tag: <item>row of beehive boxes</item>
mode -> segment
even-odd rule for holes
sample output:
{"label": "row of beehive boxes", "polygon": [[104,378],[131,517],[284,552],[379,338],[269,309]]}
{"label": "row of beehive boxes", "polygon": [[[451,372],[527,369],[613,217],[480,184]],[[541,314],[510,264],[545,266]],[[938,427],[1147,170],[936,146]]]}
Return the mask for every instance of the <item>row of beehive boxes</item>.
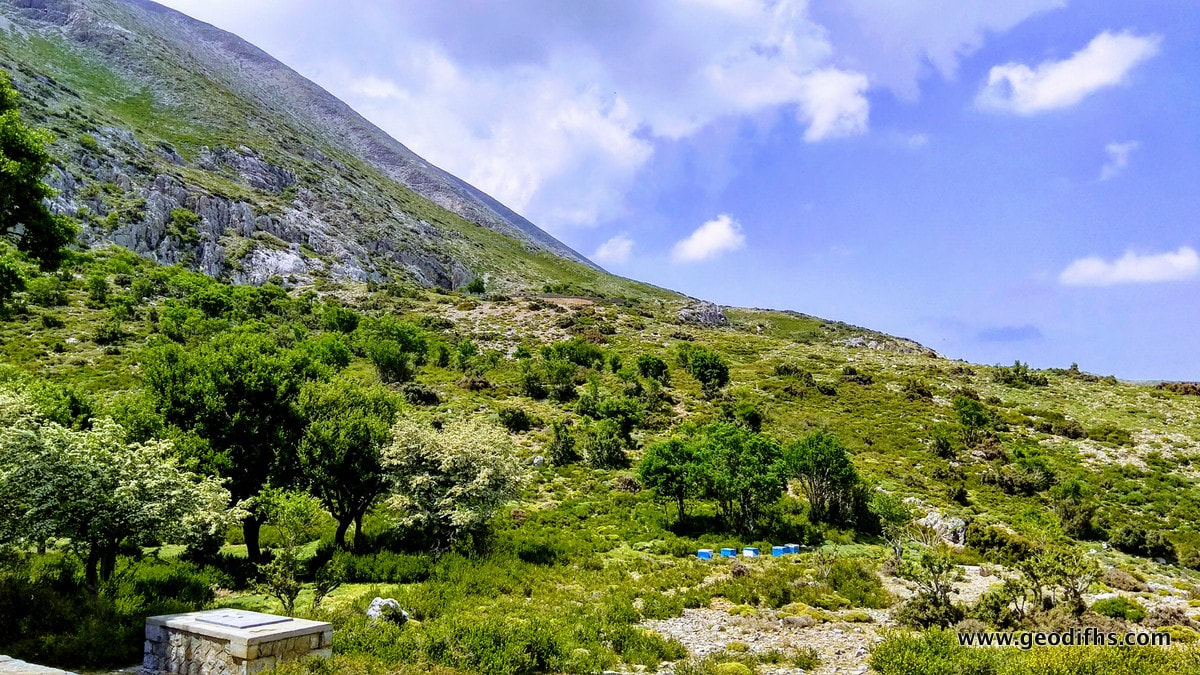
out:
{"label": "row of beehive boxes", "polygon": [[[711,560],[715,557],[726,558],[732,558],[737,557],[738,553],[736,548],[721,548],[718,553],[714,554],[714,549],[699,549],[698,554],[698,558],[705,560]],[[800,551],[800,544],[786,544],[788,545],[771,546],[771,555],[777,557],[792,554],[798,554]],[[741,550],[741,557],[758,557],[761,555],[759,547],[746,547]]]}

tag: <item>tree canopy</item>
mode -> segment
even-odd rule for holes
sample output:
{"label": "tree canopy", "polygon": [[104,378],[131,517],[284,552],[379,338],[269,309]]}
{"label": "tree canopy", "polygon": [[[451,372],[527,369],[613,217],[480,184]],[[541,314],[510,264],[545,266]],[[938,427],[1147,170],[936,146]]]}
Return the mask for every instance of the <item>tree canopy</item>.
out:
{"label": "tree canopy", "polygon": [[[52,214],[43,202],[55,193],[43,180],[50,167],[51,157],[46,147],[54,140],[48,132],[32,128],[22,121],[19,108],[20,97],[5,72],[0,71],[0,238],[14,242],[17,249],[48,269],[57,268],[62,258],[62,248],[74,239],[77,229],[73,221],[65,216]],[[0,294],[6,289],[14,290],[14,265],[10,259],[7,263],[0,261]],[[6,296],[0,295],[1,302]]]}

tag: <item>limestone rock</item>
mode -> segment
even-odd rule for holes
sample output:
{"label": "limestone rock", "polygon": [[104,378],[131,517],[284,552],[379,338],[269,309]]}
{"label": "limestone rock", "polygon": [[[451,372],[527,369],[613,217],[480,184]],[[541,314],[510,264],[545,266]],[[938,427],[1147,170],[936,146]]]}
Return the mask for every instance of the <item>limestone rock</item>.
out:
{"label": "limestone rock", "polygon": [[398,601],[392,598],[387,598],[375,597],[371,602],[366,611],[366,616],[372,619],[389,621],[398,625],[402,625],[409,620],[410,616],[408,612],[402,609]]}
{"label": "limestone rock", "polygon": [[720,327],[729,325],[729,321],[722,309],[714,303],[703,301],[698,301],[687,306],[679,311],[678,318],[680,322],[710,327]]}

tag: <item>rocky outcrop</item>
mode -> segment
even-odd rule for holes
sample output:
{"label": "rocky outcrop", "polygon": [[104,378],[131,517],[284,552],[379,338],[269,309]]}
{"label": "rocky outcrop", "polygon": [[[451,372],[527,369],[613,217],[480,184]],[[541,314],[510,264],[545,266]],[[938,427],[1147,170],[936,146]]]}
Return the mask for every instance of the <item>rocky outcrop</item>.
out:
{"label": "rocky outcrop", "polygon": [[678,313],[678,320],[683,323],[709,327],[723,327],[729,325],[729,321],[723,310],[716,304],[704,301],[699,301],[682,308]]}
{"label": "rocky outcrop", "polygon": [[851,348],[867,349],[892,353],[927,356],[937,358],[941,358],[937,352],[911,340],[882,335],[855,335],[836,341],[836,344]]}

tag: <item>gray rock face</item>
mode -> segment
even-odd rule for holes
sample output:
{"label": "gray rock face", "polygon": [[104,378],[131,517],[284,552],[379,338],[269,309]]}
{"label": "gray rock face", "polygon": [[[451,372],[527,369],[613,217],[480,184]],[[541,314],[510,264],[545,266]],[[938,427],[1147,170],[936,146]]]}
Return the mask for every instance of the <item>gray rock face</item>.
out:
{"label": "gray rock face", "polygon": [[962,519],[958,518],[945,519],[939,511],[932,510],[923,518],[916,522],[934,531],[947,543],[955,545],[962,545],[965,541],[966,522]]}
{"label": "gray rock face", "polygon": [[366,616],[371,619],[387,621],[401,625],[408,621],[410,617],[409,613],[402,609],[398,601],[391,598],[387,598],[375,597],[371,602],[366,611]]}
{"label": "gray rock face", "polygon": [[685,307],[678,312],[679,322],[709,327],[720,327],[729,325],[729,320],[720,307],[713,303],[704,301],[700,301]]}

